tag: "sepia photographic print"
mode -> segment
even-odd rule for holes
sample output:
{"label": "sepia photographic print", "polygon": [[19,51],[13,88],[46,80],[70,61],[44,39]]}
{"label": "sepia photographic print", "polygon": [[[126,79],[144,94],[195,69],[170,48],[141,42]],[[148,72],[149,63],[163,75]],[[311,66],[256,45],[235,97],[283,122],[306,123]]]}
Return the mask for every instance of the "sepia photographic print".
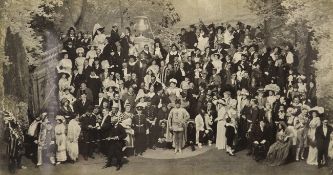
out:
{"label": "sepia photographic print", "polygon": [[333,175],[333,0],[0,0],[0,175],[108,175],[113,174],[138,175]]}

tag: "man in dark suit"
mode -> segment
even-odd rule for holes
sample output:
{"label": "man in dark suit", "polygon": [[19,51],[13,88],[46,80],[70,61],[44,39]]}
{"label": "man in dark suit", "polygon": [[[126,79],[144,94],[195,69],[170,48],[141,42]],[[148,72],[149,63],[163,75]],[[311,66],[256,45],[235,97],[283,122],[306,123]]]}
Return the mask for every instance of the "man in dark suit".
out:
{"label": "man in dark suit", "polygon": [[94,141],[97,140],[96,137],[96,129],[97,117],[96,113],[99,111],[98,107],[95,107],[95,108],[92,114],[91,114],[89,110],[88,112],[81,116],[80,120],[82,137],[81,146],[82,144],[81,150],[80,150],[85,160],[88,160],[88,157],[94,159],[93,153],[94,149]]}
{"label": "man in dark suit", "polygon": [[253,126],[252,137],[253,145],[252,150],[256,161],[257,161],[266,157],[265,156],[268,150],[269,144],[271,130],[267,126],[265,121],[261,120],[259,123],[255,123]]}
{"label": "man in dark suit", "polygon": [[202,72],[207,72],[207,79],[209,80],[213,73],[212,73],[214,65],[213,67],[213,65],[209,58],[204,58],[204,62],[202,70],[204,71]]}
{"label": "man in dark suit", "polygon": [[190,30],[191,31],[187,32],[186,37],[186,48],[189,49],[194,49],[196,46],[198,42],[198,41],[196,33],[196,27],[193,25],[190,26]]}
{"label": "man in dark suit", "polygon": [[119,42],[121,38],[120,37],[119,33],[118,32],[118,26],[119,25],[115,24],[112,26],[111,35],[110,33],[109,41],[107,41],[111,44],[111,48],[114,50],[116,50],[116,42]]}
{"label": "man in dark suit", "polygon": [[149,89],[152,85],[154,88],[155,93],[161,90],[162,90],[163,87],[161,83],[156,80],[156,77],[153,73],[151,76],[151,82],[149,84]]}
{"label": "man in dark suit", "polygon": [[105,102],[109,103],[108,99],[106,99],[103,92],[100,92],[98,95],[98,101],[95,102],[95,105],[97,105],[101,108],[103,104],[103,102]]}
{"label": "man in dark suit", "polygon": [[116,117],[112,117],[111,120],[111,124],[109,129],[108,136],[106,139],[108,143],[108,149],[107,162],[105,166],[102,168],[105,168],[110,167],[112,162],[112,158],[115,157],[117,161],[117,171],[121,168],[122,164],[122,153],[123,141],[126,137],[127,135],[122,125],[118,123],[118,118]]}
{"label": "man in dark suit", "polygon": [[76,96],[76,98],[80,98],[83,93],[85,93],[88,100],[92,102],[93,102],[93,94],[91,90],[91,89],[88,88],[85,82],[82,82],[81,85],[80,89],[78,89]]}
{"label": "man in dark suit", "polygon": [[[327,165],[328,157],[328,148],[330,140],[330,134],[331,134],[333,130],[331,126],[328,125],[328,119],[326,118],[324,118],[321,126],[317,127],[315,134],[315,138],[317,146],[318,152],[318,160],[317,158],[318,164],[318,168],[320,168],[325,165]],[[323,165],[323,158],[325,163]]]}
{"label": "man in dark suit", "polygon": [[114,95],[114,99],[110,101],[110,106],[115,107],[113,106],[117,106],[120,112],[124,112],[125,108],[124,110],[124,101],[120,99],[120,95],[119,92],[116,92]]}
{"label": "man in dark suit", "polygon": [[149,50],[149,46],[146,44],[145,44],[143,49],[141,53],[139,54],[142,56],[141,59],[145,60],[147,64],[150,64],[152,61],[152,55]]}
{"label": "man in dark suit", "polygon": [[[81,84],[84,80],[84,78],[81,73],[80,75],[77,68],[76,67],[73,71],[73,73],[71,82],[71,86],[73,86],[77,92],[77,90],[78,90]],[[77,93],[75,92],[74,92],[75,94]]]}
{"label": "man in dark suit", "polygon": [[81,115],[87,112],[87,110],[91,108],[93,105],[92,101],[87,98],[87,94],[86,93],[82,93],[80,96],[80,100],[75,101],[73,106],[74,110],[74,112],[79,114],[80,115]]}
{"label": "man in dark suit", "polygon": [[262,115],[261,117],[262,112],[260,110],[258,106],[258,100],[256,99],[251,99],[251,107],[252,105],[251,111],[251,115],[250,119],[249,119],[252,124],[257,123],[261,120],[262,120]]}

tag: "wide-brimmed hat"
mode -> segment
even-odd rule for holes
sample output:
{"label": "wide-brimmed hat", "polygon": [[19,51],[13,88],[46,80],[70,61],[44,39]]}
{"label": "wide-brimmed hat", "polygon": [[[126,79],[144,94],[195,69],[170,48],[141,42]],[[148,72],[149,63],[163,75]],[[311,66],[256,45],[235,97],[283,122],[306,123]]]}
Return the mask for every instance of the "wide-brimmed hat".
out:
{"label": "wide-brimmed hat", "polygon": [[320,114],[323,114],[324,112],[324,108],[322,107],[317,106],[312,108],[308,111],[311,112],[316,112]]}
{"label": "wide-brimmed hat", "polygon": [[106,27],[102,27],[100,24],[96,23],[98,24],[95,24],[93,30],[93,34],[95,34],[97,30],[100,30],[105,28]]}
{"label": "wide-brimmed hat", "polygon": [[159,125],[160,127],[162,123],[166,123],[164,124],[167,125],[167,120],[165,119],[163,119],[159,121]]}
{"label": "wide-brimmed hat", "polygon": [[226,105],[226,103],[225,99],[219,99],[215,101],[218,105],[219,104]]}
{"label": "wide-brimmed hat", "polygon": [[266,91],[271,91],[275,92],[275,93],[280,91],[280,87],[278,85],[274,84],[268,84],[270,85],[266,85],[264,89]]}
{"label": "wide-brimmed hat", "polygon": [[142,108],[142,110],[145,106],[144,103],[140,102],[136,105],[137,110],[138,109]]}
{"label": "wide-brimmed hat", "polygon": [[63,49],[63,51],[62,49],[60,53],[63,54],[67,54],[69,52],[67,50]]}
{"label": "wide-brimmed hat", "polygon": [[249,91],[244,88],[241,90],[241,95],[249,96],[247,95],[249,95]]}
{"label": "wide-brimmed hat", "polygon": [[70,101],[68,99],[64,97],[64,98],[61,99],[61,104],[63,104],[67,101]]}
{"label": "wide-brimmed hat", "polygon": [[59,71],[58,73],[60,78],[61,77],[64,75],[66,75],[66,78],[69,78],[70,76],[70,74],[68,72],[64,71]]}
{"label": "wide-brimmed hat", "polygon": [[173,78],[168,81],[171,83],[173,83],[177,84],[177,80]]}
{"label": "wide-brimmed hat", "polygon": [[65,119],[62,115],[58,115],[54,118],[57,120],[59,120],[64,123],[65,121]]}
{"label": "wide-brimmed hat", "polygon": [[264,88],[258,88],[257,92],[259,93],[260,92],[264,92],[265,91]]}
{"label": "wide-brimmed hat", "polygon": [[226,94],[231,95],[231,92],[229,91],[224,91],[223,94]]}
{"label": "wide-brimmed hat", "polygon": [[80,47],[76,49],[76,53],[79,54],[80,53],[84,53],[84,48]]}

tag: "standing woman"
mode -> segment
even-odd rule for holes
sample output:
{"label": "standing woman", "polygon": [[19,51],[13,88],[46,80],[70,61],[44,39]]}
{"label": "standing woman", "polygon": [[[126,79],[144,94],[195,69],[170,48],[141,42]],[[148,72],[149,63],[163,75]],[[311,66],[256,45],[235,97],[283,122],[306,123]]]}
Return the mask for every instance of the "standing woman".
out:
{"label": "standing woman", "polygon": [[79,136],[81,132],[81,127],[79,123],[79,115],[75,115],[77,116],[69,122],[68,126],[67,143],[67,151],[70,159],[73,164],[78,158],[79,152],[78,146],[78,142]]}
{"label": "standing woman", "polygon": [[84,66],[84,63],[86,59],[84,56],[84,50],[81,46],[80,48],[78,48],[77,47],[76,52],[78,56],[75,60],[75,65],[78,70],[79,74],[82,74]]}
{"label": "standing woman", "polygon": [[64,123],[65,123],[65,118],[62,116],[58,115],[57,117],[56,115],[56,121],[57,123],[55,127],[55,139],[57,147],[56,154],[56,155],[57,164],[60,164],[67,160],[66,149],[66,137],[65,130],[66,132],[66,127]]}
{"label": "standing woman", "polygon": [[190,118],[189,114],[185,109],[180,107],[181,103],[181,102],[178,98],[175,102],[175,107],[170,111],[168,119],[168,127],[169,131],[171,131],[173,135],[172,139],[173,143],[173,147],[175,148],[175,153],[179,152],[180,154],[181,152],[182,147],[184,147],[186,142],[185,138],[186,132],[186,123],[189,118]]}
{"label": "standing woman", "polygon": [[316,165],[319,163],[317,162],[318,156],[318,151],[316,146],[315,133],[317,127],[321,125],[321,121],[319,115],[321,113],[323,113],[323,108],[319,107],[315,107],[311,109],[310,110],[310,114],[312,115],[312,119],[309,124],[308,137],[309,151],[308,153],[307,164],[312,165]]}
{"label": "standing woman", "polygon": [[106,41],[106,35],[104,33],[104,27],[100,26],[99,24],[95,24],[93,31],[93,44],[97,46],[99,48],[97,49],[103,50],[105,45],[104,45]]}
{"label": "standing woman", "polygon": [[214,120],[217,121],[217,125],[216,140],[216,145],[217,149],[225,149],[226,147],[226,138],[225,134],[226,130],[225,126],[226,122],[225,120],[228,116],[227,112],[227,108],[224,100],[222,99],[217,102],[223,105],[218,109],[218,117]]}
{"label": "standing woman", "polygon": [[224,37],[223,30],[222,26],[218,26],[220,27],[217,27],[217,32],[215,38],[215,46],[219,45],[217,44],[222,44],[224,40]]}

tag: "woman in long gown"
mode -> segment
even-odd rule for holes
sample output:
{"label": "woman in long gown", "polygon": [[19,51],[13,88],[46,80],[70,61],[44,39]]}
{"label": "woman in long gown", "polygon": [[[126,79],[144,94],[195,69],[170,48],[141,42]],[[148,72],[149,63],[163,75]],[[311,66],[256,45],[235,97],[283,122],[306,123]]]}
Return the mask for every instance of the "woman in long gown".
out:
{"label": "woman in long gown", "polygon": [[277,141],[273,144],[271,145],[267,154],[266,160],[269,166],[278,166],[284,164],[289,154],[290,148],[292,144],[292,139],[288,139],[291,137],[292,133],[286,126],[282,121],[279,125],[279,130],[277,133]]}
{"label": "woman in long gown", "polygon": [[222,103],[223,104],[218,111],[218,117],[214,120],[217,121],[217,126],[216,141],[216,145],[217,149],[225,149],[226,147],[226,138],[225,134],[226,130],[225,125],[226,123],[225,118],[226,120],[228,113],[227,115],[227,110],[226,106]]}
{"label": "woman in long gown", "polygon": [[104,27],[102,27],[98,24],[95,24],[94,28],[93,43],[96,46],[102,51],[104,49],[106,41],[106,35],[104,33]]}
{"label": "woman in long gown", "polygon": [[63,116],[58,115],[56,118],[57,123],[55,127],[55,137],[57,148],[56,152],[56,156],[57,164],[61,164],[63,162],[67,160],[66,149],[66,137],[65,130],[66,132],[66,127],[64,123],[65,123],[65,119]]}
{"label": "woman in long gown", "polygon": [[318,156],[318,151],[316,145],[315,136],[315,132],[317,127],[320,126],[321,122],[320,120],[318,111],[313,111],[312,114],[313,119],[311,120],[309,124],[308,137],[309,152],[308,153],[307,164],[312,165],[316,165],[318,164],[317,160]]}
{"label": "woman in long gown", "polygon": [[78,159],[79,151],[78,146],[78,142],[79,136],[81,132],[81,126],[80,126],[78,121],[79,119],[79,115],[76,115],[76,118],[72,119],[69,123],[68,126],[67,143],[67,149],[68,155],[72,162],[74,162]]}

